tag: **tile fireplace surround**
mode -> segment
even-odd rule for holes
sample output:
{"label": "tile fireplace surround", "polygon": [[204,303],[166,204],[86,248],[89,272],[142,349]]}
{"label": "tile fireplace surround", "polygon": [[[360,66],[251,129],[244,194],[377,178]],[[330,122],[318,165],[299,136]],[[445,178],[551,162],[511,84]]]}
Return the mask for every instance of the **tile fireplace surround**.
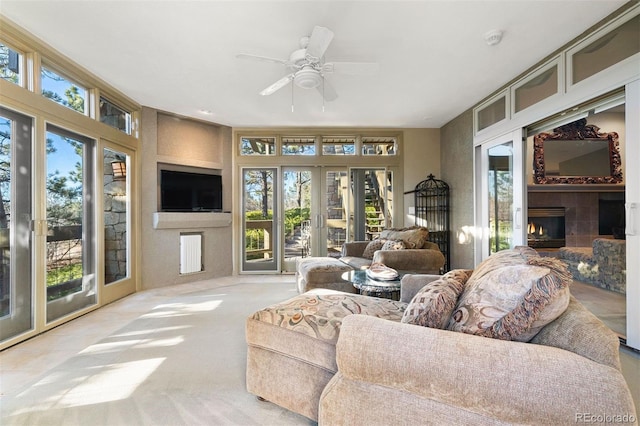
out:
{"label": "tile fireplace surround", "polygon": [[609,199],[613,199],[625,196],[623,193],[601,192],[529,192],[528,197],[528,208],[556,207],[565,207],[565,246],[570,247],[590,247],[595,238],[613,238],[611,233],[603,235],[599,234],[599,200],[603,198]]}

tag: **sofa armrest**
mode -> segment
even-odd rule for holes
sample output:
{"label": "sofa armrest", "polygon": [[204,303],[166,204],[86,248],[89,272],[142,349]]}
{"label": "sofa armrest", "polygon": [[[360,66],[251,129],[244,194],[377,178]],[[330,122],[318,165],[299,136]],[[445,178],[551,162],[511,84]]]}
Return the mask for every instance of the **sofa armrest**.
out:
{"label": "sofa armrest", "polygon": [[[582,416],[599,413],[633,416],[637,419],[632,398],[624,378],[619,370],[590,360],[571,352],[554,347],[493,339],[461,333],[394,322],[364,315],[352,315],[344,318],[336,349],[338,372],[325,388],[320,400],[320,424],[332,424],[339,419],[341,424],[361,423],[396,424],[399,416],[407,425],[424,417],[426,411],[435,422],[449,416],[449,424],[472,418],[481,423],[568,424],[579,422]],[[393,404],[382,403],[392,397]]]}
{"label": "sofa armrest", "polygon": [[352,241],[343,243],[342,248],[341,257],[362,257],[363,253],[370,241]]}
{"label": "sofa armrest", "polygon": [[400,301],[409,304],[418,291],[422,289],[425,285],[442,277],[441,275],[421,274],[405,274],[401,280]]}
{"label": "sofa armrest", "polygon": [[441,266],[444,266],[445,260],[444,256],[439,250],[421,249],[405,249],[403,250],[379,250],[374,253],[372,262],[378,262],[399,271],[409,271],[424,274],[439,274]]}

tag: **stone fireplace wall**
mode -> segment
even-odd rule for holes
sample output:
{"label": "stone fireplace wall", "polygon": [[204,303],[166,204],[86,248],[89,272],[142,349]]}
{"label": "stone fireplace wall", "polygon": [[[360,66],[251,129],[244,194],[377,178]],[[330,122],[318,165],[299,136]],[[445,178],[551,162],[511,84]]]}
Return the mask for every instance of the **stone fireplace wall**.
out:
{"label": "stone fireplace wall", "polygon": [[543,207],[565,207],[565,238],[567,247],[591,247],[593,239],[605,237],[613,238],[613,235],[599,235],[599,200],[603,193],[595,192],[529,192],[528,197],[528,208]]}

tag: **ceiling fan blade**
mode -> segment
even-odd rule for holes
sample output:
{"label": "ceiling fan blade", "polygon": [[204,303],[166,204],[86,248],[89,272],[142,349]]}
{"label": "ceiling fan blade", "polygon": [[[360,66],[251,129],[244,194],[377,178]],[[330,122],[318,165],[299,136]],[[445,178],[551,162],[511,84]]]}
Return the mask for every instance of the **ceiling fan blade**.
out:
{"label": "ceiling fan blade", "polygon": [[323,56],[334,36],[333,32],[327,28],[318,26],[315,26],[313,30],[306,48],[306,58],[312,62],[318,62]]}
{"label": "ceiling fan blade", "polygon": [[263,56],[248,54],[241,53],[236,55],[236,58],[243,59],[256,60],[265,62],[269,62],[282,64],[287,65],[290,63],[288,60],[284,60],[280,59],[267,57]]}
{"label": "ceiling fan blade", "polygon": [[294,76],[294,74],[290,74],[282,78],[260,92],[260,95],[267,96],[272,94],[286,85],[293,80]]}
{"label": "ceiling fan blade", "polygon": [[376,75],[380,67],[378,63],[352,62],[331,62],[323,64],[322,71],[324,73],[336,73],[348,75]]}
{"label": "ceiling fan blade", "polygon": [[337,93],[333,87],[327,80],[328,79],[324,78],[322,84],[318,85],[316,89],[317,89],[319,93],[323,96],[325,101],[331,101],[336,100],[338,96]]}

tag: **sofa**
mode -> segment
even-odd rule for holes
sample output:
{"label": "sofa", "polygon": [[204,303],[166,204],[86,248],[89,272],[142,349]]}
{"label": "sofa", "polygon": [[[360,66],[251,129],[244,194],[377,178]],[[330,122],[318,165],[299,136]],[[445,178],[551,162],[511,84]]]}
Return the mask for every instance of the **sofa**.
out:
{"label": "sofa", "polygon": [[591,247],[563,247],[559,249],[558,255],[567,265],[576,280],[594,285],[609,290],[626,294],[626,240],[603,238],[595,238]]}
{"label": "sofa", "polygon": [[[247,390],[252,394],[326,425],[347,424],[567,424],[588,421],[594,415],[619,416],[637,425],[635,406],[620,367],[618,337],[569,294],[571,277],[558,259],[543,259],[527,247],[495,253],[473,271],[455,270],[444,275],[410,274],[403,276],[400,301],[395,301],[325,289],[316,289],[255,312],[246,320],[247,357]],[[517,303],[508,311],[484,307],[491,283],[502,283],[488,302],[510,298]],[[478,321],[478,315],[488,315],[496,318]],[[425,310],[417,309],[424,304],[436,306]],[[485,323],[489,326],[478,330],[472,328]]]}
{"label": "sofa", "polygon": [[345,242],[342,247],[340,260],[355,269],[366,269],[373,263],[380,263],[403,273],[439,274],[446,260],[436,243],[428,241],[428,228],[416,226],[414,227],[395,229],[397,228],[386,229],[382,231],[378,238],[372,241],[359,241]]}

